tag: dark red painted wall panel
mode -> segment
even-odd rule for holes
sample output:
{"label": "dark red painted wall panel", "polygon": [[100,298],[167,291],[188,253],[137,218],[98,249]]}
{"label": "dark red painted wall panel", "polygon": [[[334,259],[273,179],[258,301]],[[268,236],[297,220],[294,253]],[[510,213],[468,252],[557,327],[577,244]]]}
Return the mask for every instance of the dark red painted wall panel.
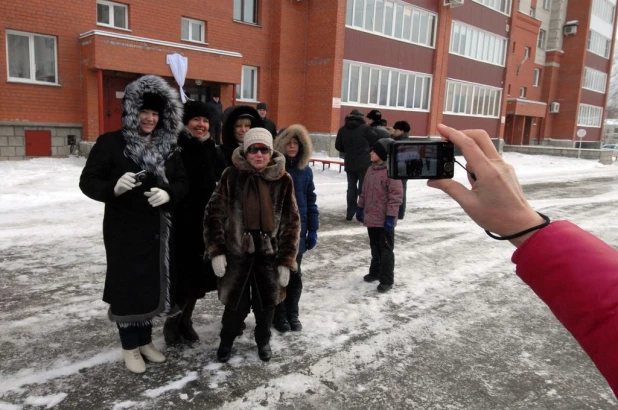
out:
{"label": "dark red painted wall panel", "polygon": [[508,37],[507,26],[510,22],[510,17],[489,8],[481,5],[472,1],[467,1],[464,6],[453,9],[453,19],[475,26],[504,37]]}
{"label": "dark red painted wall panel", "polygon": [[504,67],[496,66],[455,55],[450,54],[449,57],[448,77],[454,79],[478,83],[501,88],[503,87],[504,72]]}
{"label": "dark red painted wall panel", "polygon": [[444,114],[443,121],[444,124],[457,129],[485,129],[488,133],[490,137],[495,138],[498,134],[500,124],[500,120],[496,118],[485,118]]}

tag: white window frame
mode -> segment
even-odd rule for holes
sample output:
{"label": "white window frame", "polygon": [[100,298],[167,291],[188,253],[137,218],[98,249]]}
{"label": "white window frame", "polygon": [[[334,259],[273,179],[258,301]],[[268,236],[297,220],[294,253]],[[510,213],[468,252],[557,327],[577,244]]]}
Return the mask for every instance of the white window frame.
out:
{"label": "white window frame", "polygon": [[[237,85],[237,92],[236,99],[239,101],[246,101],[257,102],[258,78],[258,67],[253,66],[249,66],[243,65],[241,75],[241,83]],[[248,84],[251,90],[249,95],[244,95],[245,88]]]}
{"label": "white window frame", "polygon": [[526,46],[525,48],[524,46],[524,55],[525,59],[529,59],[530,57],[531,48]]}
{"label": "white window frame", "polygon": [[614,21],[615,9],[615,5],[607,0],[593,0],[592,10],[592,14],[597,16],[609,23],[613,23]]}
{"label": "white window frame", "polygon": [[[234,21],[237,21],[249,24],[258,25],[258,16],[259,12],[258,8],[259,4],[258,0],[234,0],[233,5],[234,9],[233,10],[233,17]],[[249,19],[245,14],[245,2],[253,2],[253,15]],[[240,18],[237,18],[238,13],[240,16]],[[238,11],[237,7],[241,7]]]}
{"label": "white window frame", "polygon": [[543,0],[543,4],[542,6],[544,10],[550,10],[551,6],[551,0]]}
{"label": "white window frame", "polygon": [[[186,41],[204,44],[206,43],[205,36],[205,32],[206,22],[204,21],[189,18],[185,17],[181,17],[181,40]],[[199,25],[200,35],[201,41],[193,39],[194,25]],[[188,23],[189,27],[188,38],[183,38],[183,31],[182,27],[184,23]]]}
{"label": "white window frame", "polygon": [[525,99],[527,96],[527,87],[522,87],[524,86],[520,87],[519,98],[521,98]]}
{"label": "white window frame", "polygon": [[539,87],[540,80],[541,70],[540,68],[535,68],[534,71],[533,83],[533,87]]}
{"label": "white window frame", "polygon": [[[109,1],[105,0],[96,0],[97,8],[96,17],[97,21],[97,25],[102,26],[118,29],[129,30],[128,5]],[[99,4],[109,6],[109,16],[108,16],[110,23],[108,24],[100,22],[99,23],[98,6]],[[114,8],[119,7],[124,9],[124,18],[126,25],[125,27],[115,25]]]}
{"label": "white window frame", "polygon": [[610,50],[611,40],[599,33],[593,30],[589,30],[589,34],[587,48],[588,51],[603,57],[609,59],[610,54]]}
{"label": "white window frame", "polygon": [[500,88],[478,83],[473,83],[452,79],[447,79],[446,83],[443,114],[490,118],[499,118],[503,90]]}
{"label": "white window frame", "polygon": [[540,29],[537,41],[537,48],[544,50],[546,47],[546,42],[547,34],[546,30],[542,29]]}
{"label": "white window frame", "polygon": [[[346,27],[393,39],[435,49],[438,14],[411,4],[399,1],[387,0],[347,0],[346,9]],[[387,22],[389,26],[387,31]]]}
{"label": "white window frame", "polygon": [[583,126],[587,127],[600,128],[602,123],[603,111],[603,107],[601,107],[585,104],[579,104],[577,123],[578,126]]}
{"label": "white window frame", "polygon": [[584,77],[582,85],[582,88],[596,92],[604,94],[606,91],[607,77],[607,73],[590,68],[585,66],[584,73]]}
{"label": "white window frame", "polygon": [[402,111],[415,111],[428,112],[431,105],[431,93],[433,76],[429,74],[398,69],[349,60],[344,60],[343,65],[341,100],[342,104],[367,107],[392,108]]}
{"label": "white window frame", "polygon": [[498,12],[505,15],[510,16],[511,14],[511,0],[471,0],[473,1]]}
{"label": "white window frame", "polygon": [[[463,23],[459,21],[453,20],[449,48],[449,53],[499,66],[504,67],[508,45],[508,39]],[[485,41],[490,45],[485,48]]]}
{"label": "white window frame", "polygon": [[[18,82],[45,85],[58,85],[58,41],[56,36],[45,35],[11,30],[6,30],[6,42],[7,80],[11,82]],[[54,43],[54,82],[36,80],[36,63],[35,46],[34,41],[35,37],[39,37],[53,39]],[[28,48],[29,54],[28,58],[29,62],[29,78],[17,77],[11,77],[10,73],[9,42],[9,35],[28,37]]]}
{"label": "white window frame", "polygon": [[529,13],[530,16],[534,18],[536,17],[536,9],[531,7]]}

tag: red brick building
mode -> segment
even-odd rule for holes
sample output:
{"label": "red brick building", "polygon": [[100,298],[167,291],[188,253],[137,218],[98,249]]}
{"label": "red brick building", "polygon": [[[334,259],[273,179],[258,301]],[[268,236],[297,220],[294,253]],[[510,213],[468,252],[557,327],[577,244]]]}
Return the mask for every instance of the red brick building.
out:
{"label": "red brick building", "polygon": [[247,0],[196,2],[184,0],[151,2],[141,0],[33,1],[0,3],[0,29],[5,41],[0,42],[0,133],[0,159],[18,159],[28,156],[69,154],[69,143],[95,140],[101,133],[120,128],[120,104],[125,84],[144,74],[158,74],[177,86],[166,58],[176,53],[186,57],[189,64],[183,90],[193,99],[209,100],[214,92],[220,93],[223,105],[269,103],[269,116],[281,127],[300,121],[313,133],[334,134],[353,107],[366,111],[377,107],[390,123],[404,119],[411,123],[411,135],[435,135],[439,121],[460,128],[482,128],[512,144],[551,143],[557,140],[573,143],[576,128],[587,128],[586,142],[600,141],[615,28],[615,0],[519,0],[518,7],[509,0]]}

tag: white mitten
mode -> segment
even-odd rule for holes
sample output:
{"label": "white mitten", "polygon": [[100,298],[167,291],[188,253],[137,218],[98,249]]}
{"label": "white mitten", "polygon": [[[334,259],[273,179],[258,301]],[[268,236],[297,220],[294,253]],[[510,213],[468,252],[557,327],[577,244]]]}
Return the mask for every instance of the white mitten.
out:
{"label": "white mitten", "polygon": [[281,286],[285,287],[287,286],[289,282],[290,270],[288,267],[283,266],[279,266],[278,269],[278,275],[279,273],[278,281]]}
{"label": "white mitten", "polygon": [[226,256],[223,254],[221,255],[215,256],[212,260],[212,264],[213,270],[216,276],[219,277],[223,277],[225,273],[227,264]]}
{"label": "white mitten", "polygon": [[157,207],[166,203],[170,201],[170,197],[167,192],[159,188],[151,188],[150,192],[144,192],[144,195],[148,197],[148,201],[152,207]]}
{"label": "white mitten", "polygon": [[131,172],[127,172],[120,177],[116,184],[114,188],[114,192],[115,196],[119,196],[124,193],[136,187],[137,186],[141,185],[141,182],[136,183],[135,177],[134,179],[135,174]]}

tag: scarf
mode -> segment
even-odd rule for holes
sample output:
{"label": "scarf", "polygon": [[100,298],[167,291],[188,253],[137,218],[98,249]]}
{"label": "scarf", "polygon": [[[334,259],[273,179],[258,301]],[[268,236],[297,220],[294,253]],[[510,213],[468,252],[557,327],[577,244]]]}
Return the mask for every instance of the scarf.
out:
{"label": "scarf", "polygon": [[259,231],[262,251],[268,254],[273,252],[271,247],[269,234],[273,232],[275,223],[273,205],[270,196],[269,184],[262,178],[257,175],[252,175],[247,178],[243,191],[243,196],[242,200],[245,231],[242,241],[244,250],[249,253],[253,253],[255,249],[251,232]]}

